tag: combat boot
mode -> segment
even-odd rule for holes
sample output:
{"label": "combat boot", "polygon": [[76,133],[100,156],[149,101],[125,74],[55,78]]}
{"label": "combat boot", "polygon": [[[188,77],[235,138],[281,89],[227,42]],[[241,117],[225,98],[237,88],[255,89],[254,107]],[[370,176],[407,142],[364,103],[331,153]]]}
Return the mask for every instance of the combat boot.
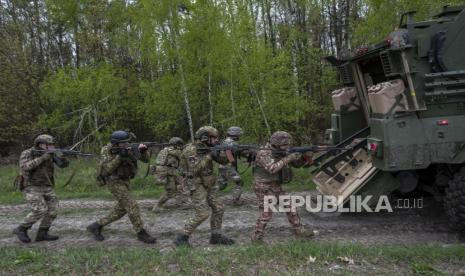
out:
{"label": "combat boot", "polygon": [[98,241],[102,241],[105,239],[101,232],[103,228],[104,227],[96,222],[95,222],[85,228],[88,229],[86,230],[93,234],[95,240]]}
{"label": "combat boot", "polygon": [[218,244],[227,245],[231,245],[235,243],[236,242],[232,239],[220,234],[212,234],[210,240],[210,244]]}
{"label": "combat boot", "polygon": [[35,241],[37,242],[44,241],[54,241],[59,239],[59,237],[55,235],[52,235],[48,234],[49,228],[50,227],[43,227],[45,228],[40,227],[38,230]]}
{"label": "combat boot", "polygon": [[254,233],[251,238],[251,242],[255,244],[264,244],[263,238],[263,234],[259,233]]}
{"label": "combat boot", "polygon": [[173,243],[177,246],[175,247],[185,246],[189,247],[191,246],[189,242],[189,237],[191,236],[183,234],[178,234],[176,238]]}
{"label": "combat boot", "polygon": [[145,243],[152,244],[156,243],[156,238],[152,237],[151,235],[147,233],[145,229],[143,229],[137,233],[137,239]]}
{"label": "combat boot", "polygon": [[13,233],[17,236],[20,241],[24,243],[28,243],[32,241],[31,240],[28,235],[27,232],[29,228],[24,227],[22,226],[18,226],[18,227],[14,229]]}

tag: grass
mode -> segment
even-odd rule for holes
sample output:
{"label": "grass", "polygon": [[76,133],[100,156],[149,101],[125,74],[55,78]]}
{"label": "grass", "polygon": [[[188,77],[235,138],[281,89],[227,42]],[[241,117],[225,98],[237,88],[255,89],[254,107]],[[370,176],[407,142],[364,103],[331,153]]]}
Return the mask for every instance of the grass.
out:
{"label": "grass", "polygon": [[[285,273],[289,274],[328,273],[332,267],[339,266],[336,272],[356,274],[360,272],[369,270],[376,265],[376,271],[370,271],[379,273],[400,270],[398,272],[434,275],[441,274],[444,267],[448,269],[455,267],[459,269],[465,267],[465,251],[463,246],[381,246],[372,247],[357,245],[324,244],[312,242],[290,242],[292,243],[269,245],[271,246],[255,245],[224,247],[197,248],[191,249],[185,248],[166,253],[162,253],[155,249],[129,248],[122,250],[116,250],[109,248],[93,248],[84,250],[77,248],[69,248],[59,252],[42,249],[0,248],[0,273],[7,274],[94,274],[135,274],[140,275],[155,274],[255,274],[272,275]],[[340,257],[346,257],[355,263],[351,265]]]}
{"label": "grass", "polygon": [[[56,168],[56,176],[55,191],[60,199],[88,198],[111,199],[112,196],[105,187],[99,187],[95,181],[96,163],[94,160],[86,160],[78,161],[72,160],[70,167],[63,169]],[[14,179],[19,170],[17,165],[0,166],[0,204],[10,204],[23,203],[24,201],[22,194],[14,189],[13,184]],[[164,189],[162,186],[156,185],[153,175],[144,178],[147,169],[147,165],[141,163],[137,176],[131,182],[131,187],[133,194],[140,198],[157,198],[163,193]],[[315,187],[311,179],[308,169],[295,169],[295,178],[293,182],[286,185],[286,189],[290,191],[301,191],[314,188]],[[252,175],[252,168],[247,169],[246,165],[241,164],[239,171],[241,172],[245,171],[242,176],[245,183],[245,191],[251,191]],[[75,172],[73,179],[66,187],[64,185],[73,173]],[[223,193],[227,193],[232,189],[233,185],[231,183]]]}

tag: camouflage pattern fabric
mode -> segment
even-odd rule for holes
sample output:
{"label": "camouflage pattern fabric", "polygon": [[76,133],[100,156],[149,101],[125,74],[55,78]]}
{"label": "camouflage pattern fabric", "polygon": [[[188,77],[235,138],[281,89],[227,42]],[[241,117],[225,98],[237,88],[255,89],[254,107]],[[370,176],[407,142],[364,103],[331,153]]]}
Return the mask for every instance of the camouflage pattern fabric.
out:
{"label": "camouflage pattern fabric", "polygon": [[[109,143],[102,148],[101,153],[101,159],[99,165],[100,174],[107,180],[119,179],[128,180],[134,177],[137,171],[137,159],[130,154],[126,157],[123,157],[119,154],[114,154],[111,152],[113,144]],[[147,163],[149,159],[149,155],[147,151],[143,151],[145,152],[141,153],[140,161]]]}
{"label": "camouflage pattern fabric", "polygon": [[[280,173],[288,164],[293,165],[296,156],[274,156],[273,151],[265,149],[271,149],[271,144],[267,144],[263,150],[259,150],[257,153],[254,166],[254,186],[253,188],[258,200],[259,208],[259,216],[257,220],[253,237],[255,239],[261,239],[265,228],[268,222],[272,219],[273,213],[270,211],[266,212],[264,209],[264,196],[273,196],[278,197],[286,194],[282,189],[281,182],[277,181],[276,175]],[[293,232],[296,234],[300,234],[304,231],[300,221],[300,218],[296,212],[287,212],[286,214],[289,222],[292,226]]]}
{"label": "camouflage pattern fabric", "polygon": [[269,143],[265,145],[264,149],[260,150],[257,152],[254,164],[254,180],[261,182],[271,182],[276,181],[280,178],[278,176],[281,170],[288,165],[292,161],[286,156],[278,156],[280,157],[273,156],[272,146]]}
{"label": "camouflage pattern fabric", "polygon": [[[21,174],[25,177],[26,181],[25,186],[50,186],[54,186],[54,164],[53,159],[50,154],[35,153],[33,150],[38,148],[33,147],[22,152],[20,156],[19,165]],[[60,158],[61,160],[59,167],[64,168],[69,165],[69,161],[65,158]]]}
{"label": "camouflage pattern fabric", "polygon": [[[210,210],[211,208],[210,226],[212,234],[220,234],[221,232],[222,221],[224,212],[224,205],[222,200],[219,196],[217,186],[213,185],[209,185],[205,186],[201,183],[198,183],[195,190],[191,193],[191,197],[194,214],[186,221],[185,225],[184,234],[189,235],[204,221],[210,216]],[[209,182],[214,184],[214,177]]]}
{"label": "camouflage pattern fabric", "polygon": [[[274,196],[278,198],[281,195],[287,195],[282,189],[281,184],[276,182],[266,182],[254,181],[254,191],[257,197],[258,202],[259,206],[259,216],[256,222],[254,234],[254,239],[262,239],[264,231],[267,224],[272,218],[273,212],[264,210],[264,196]],[[294,234],[300,234],[304,231],[300,219],[299,215],[295,212],[286,212],[287,219],[291,225]],[[279,203],[279,199],[277,202]]]}
{"label": "camouflage pattern fabric", "polygon": [[[219,164],[218,168],[219,174],[218,183],[220,190],[223,190],[228,184],[231,180],[236,184],[232,191],[232,195],[233,201],[237,202],[239,200],[242,193],[243,182],[241,177],[234,166],[230,164],[224,165]],[[232,137],[227,137],[222,143],[228,145],[234,145],[238,143],[231,138]],[[237,156],[235,160],[237,163]]]}
{"label": "camouflage pattern fabric", "polygon": [[157,206],[161,206],[169,200],[169,199],[174,198],[179,195],[178,187],[183,184],[180,169],[180,161],[182,152],[180,149],[176,149],[174,146],[170,146],[161,150],[156,159],[156,172],[155,170],[156,181],[164,185],[166,191],[160,198],[158,202]]}
{"label": "camouflage pattern fabric", "polygon": [[189,186],[194,214],[186,221],[185,225],[184,234],[189,235],[204,221],[208,218],[210,214],[209,210],[211,209],[210,225],[212,233],[219,234],[221,230],[222,221],[224,210],[224,206],[222,201],[219,197],[216,182],[216,177],[213,173],[213,161],[223,164],[227,163],[227,159],[225,155],[212,156],[211,152],[197,153],[197,147],[204,148],[208,146],[197,141],[197,143],[189,144],[185,147],[182,153],[181,166],[185,173],[189,178]]}
{"label": "camouflage pattern fabric", "polygon": [[[129,186],[130,184],[128,180],[134,177],[137,171],[137,161],[133,156],[123,157],[118,154],[113,154],[111,150],[112,148],[112,143],[103,146],[101,153],[101,159],[99,164],[100,168],[100,174],[104,177],[106,185],[109,190],[117,200],[117,203],[107,216],[97,221],[102,227],[122,218],[127,213],[135,231],[138,232],[145,228],[140,213],[139,207],[137,203],[131,196]],[[140,160],[147,163],[149,158],[148,151],[141,152]]]}
{"label": "camouflage pattern fabric", "polygon": [[30,211],[26,217],[21,225],[26,228],[30,228],[33,224],[42,219],[40,226],[40,228],[49,228],[54,220],[57,216],[58,200],[51,186],[29,186],[24,189],[23,192]]}
{"label": "camouflage pattern fabric", "polygon": [[178,188],[183,185],[183,181],[182,177],[178,176],[167,176],[167,177],[166,181],[164,185],[165,189],[165,193],[161,196],[158,202],[157,206],[161,206],[165,203],[170,199],[178,197],[185,197],[185,196],[181,194]]}
{"label": "camouflage pattern fabric", "polygon": [[97,223],[103,226],[107,225],[122,218],[123,216],[127,214],[131,222],[136,233],[144,229],[144,224],[142,219],[140,213],[139,207],[137,203],[132,197],[130,193],[129,186],[129,181],[119,180],[115,180],[107,182],[107,187],[116,199],[117,203],[110,212],[107,216],[97,221]]}
{"label": "camouflage pattern fabric", "polygon": [[[40,227],[45,228],[49,228],[54,220],[57,216],[58,199],[53,190],[54,182],[54,164],[52,155],[48,154],[37,153],[32,150],[39,149],[33,147],[22,152],[20,156],[19,165],[21,174],[25,180],[23,192],[30,211],[21,225],[26,228],[30,228],[33,224],[42,219]],[[59,158],[61,162],[60,162],[59,167],[63,168],[69,166],[69,161],[65,158]]]}

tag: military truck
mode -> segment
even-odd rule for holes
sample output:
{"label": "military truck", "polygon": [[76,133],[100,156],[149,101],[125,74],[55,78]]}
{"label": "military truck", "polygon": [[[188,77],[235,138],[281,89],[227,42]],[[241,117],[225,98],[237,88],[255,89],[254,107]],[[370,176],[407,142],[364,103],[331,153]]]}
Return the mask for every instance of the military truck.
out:
{"label": "military truck", "polygon": [[321,166],[314,172],[314,180],[320,192],[327,195],[342,196],[341,205],[352,195],[384,195],[396,191],[408,193],[418,189],[426,191],[443,200],[445,209],[453,225],[461,230],[465,230],[465,6],[445,6],[441,12],[428,21],[417,22],[413,20],[414,11],[401,16],[399,27],[387,36],[385,40],[373,46],[359,49],[350,57],[339,59],[328,57],[328,61],[337,69],[343,87],[334,91],[331,95],[335,111],[331,117],[331,128],[325,131],[326,143],[340,147],[349,146],[350,150],[331,156],[325,155],[317,159]]}

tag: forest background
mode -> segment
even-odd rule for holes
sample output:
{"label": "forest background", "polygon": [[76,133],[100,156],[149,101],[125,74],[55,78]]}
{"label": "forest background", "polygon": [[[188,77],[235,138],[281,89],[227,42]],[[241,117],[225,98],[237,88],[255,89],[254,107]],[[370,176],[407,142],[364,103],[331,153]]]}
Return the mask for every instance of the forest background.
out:
{"label": "forest background", "polygon": [[416,9],[415,21],[426,19],[439,12],[444,4],[464,3],[454,0],[192,0],[0,0],[0,154],[6,155],[20,148],[29,146],[36,134],[47,132],[58,137],[59,145],[69,145],[81,142],[80,150],[94,150],[107,141],[110,133],[116,129],[130,129],[142,140],[166,141],[174,134],[190,141],[194,130],[203,125],[212,125],[224,132],[230,125],[240,125],[245,131],[245,141],[264,142],[271,132],[279,129],[291,132],[298,143],[306,144],[318,141],[330,122],[331,104],[330,92],[338,86],[337,74],[324,59],[325,56],[345,57],[359,47],[381,41],[398,25],[401,13]]}

